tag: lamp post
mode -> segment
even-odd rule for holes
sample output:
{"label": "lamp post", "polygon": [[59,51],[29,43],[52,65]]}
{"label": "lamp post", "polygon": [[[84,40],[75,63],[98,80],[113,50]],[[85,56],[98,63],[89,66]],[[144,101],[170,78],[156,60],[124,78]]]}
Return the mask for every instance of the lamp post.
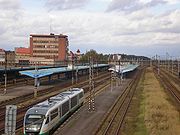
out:
{"label": "lamp post", "polygon": [[171,59],[172,63],[171,62],[172,66],[172,75],[173,73],[173,59],[171,55]]}
{"label": "lamp post", "polygon": [[160,72],[160,55],[158,58],[158,76]]}
{"label": "lamp post", "polygon": [[5,79],[4,88],[4,94],[6,94],[7,90],[7,52],[5,50],[5,71],[4,75]]}
{"label": "lamp post", "polygon": [[178,60],[178,75],[180,79],[180,70],[179,59]]}
{"label": "lamp post", "polygon": [[75,61],[76,69],[76,85],[78,81],[78,68],[77,59],[77,57]]}
{"label": "lamp post", "polygon": [[168,70],[170,73],[170,59],[168,54]]}
{"label": "lamp post", "polygon": [[96,70],[97,68],[96,72],[97,70],[96,74],[98,77],[98,61],[96,61],[96,67],[97,65]]}
{"label": "lamp post", "polygon": [[74,58],[72,56],[72,86],[74,83]]}
{"label": "lamp post", "polygon": [[38,84],[38,74],[37,63],[35,63],[35,76],[34,89],[34,98],[38,97],[37,96],[37,92]]}
{"label": "lamp post", "polygon": [[121,73],[121,69],[120,65],[121,67],[121,62],[119,58],[119,73],[120,81],[119,85],[120,85],[122,81]]}
{"label": "lamp post", "polygon": [[178,64],[178,75],[180,71],[179,60],[179,59],[177,60]]}

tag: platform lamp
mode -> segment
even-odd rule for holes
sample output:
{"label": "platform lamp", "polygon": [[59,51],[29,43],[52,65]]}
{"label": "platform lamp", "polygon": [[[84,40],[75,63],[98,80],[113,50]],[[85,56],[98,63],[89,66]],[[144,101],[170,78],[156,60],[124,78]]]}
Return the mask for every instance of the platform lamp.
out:
{"label": "platform lamp", "polygon": [[6,94],[7,90],[7,52],[5,51],[4,50],[5,54],[5,71],[4,75],[5,79],[4,88],[4,94]]}

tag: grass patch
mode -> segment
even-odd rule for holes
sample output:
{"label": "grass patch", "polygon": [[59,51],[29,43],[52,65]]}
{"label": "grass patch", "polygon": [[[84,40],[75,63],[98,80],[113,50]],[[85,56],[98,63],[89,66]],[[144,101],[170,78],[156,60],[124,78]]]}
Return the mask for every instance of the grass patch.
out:
{"label": "grass patch", "polygon": [[176,107],[172,104],[170,99],[169,97],[162,87],[159,82],[156,78],[151,68],[147,68],[145,72],[145,74],[141,79],[139,83],[134,96],[127,115],[125,119],[125,123],[123,128],[122,135],[180,135],[180,117],[179,112],[178,112]]}
{"label": "grass patch", "polygon": [[147,68],[148,71],[145,76],[144,85],[144,92],[145,100],[144,104],[145,104],[144,122],[146,126],[148,134],[153,135],[180,135],[180,123],[178,117],[179,119],[179,113],[173,105],[168,101],[168,97],[161,86],[158,81],[155,77],[153,73],[151,68]]}
{"label": "grass patch", "polygon": [[144,97],[143,96],[143,89],[142,85],[144,81],[144,76],[142,76],[137,87],[135,92],[127,114],[125,120],[122,130],[122,135],[146,135],[146,128],[144,124],[144,114],[143,116],[145,108],[144,106],[144,102],[142,102]]}
{"label": "grass patch", "polygon": [[147,132],[146,127],[144,122],[145,110],[145,99],[143,91],[144,89],[144,82],[145,76],[143,76],[139,83],[137,88],[139,92],[140,103],[139,110],[139,114],[137,118],[137,120],[135,124],[137,125],[137,129],[136,127],[134,134],[133,132],[133,135],[147,135]]}

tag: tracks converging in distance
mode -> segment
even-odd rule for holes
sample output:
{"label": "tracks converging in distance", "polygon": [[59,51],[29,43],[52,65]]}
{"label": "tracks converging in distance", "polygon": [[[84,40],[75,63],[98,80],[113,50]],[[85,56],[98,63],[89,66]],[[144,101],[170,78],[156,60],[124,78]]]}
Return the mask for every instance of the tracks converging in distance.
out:
{"label": "tracks converging in distance", "polygon": [[130,83],[117,99],[108,112],[105,116],[101,123],[95,132],[94,135],[116,135],[120,134],[121,128],[123,124],[124,120],[125,117],[131,102],[136,88],[139,81],[141,77],[142,72],[140,69],[136,74],[135,76]]}
{"label": "tracks converging in distance", "polygon": [[180,81],[179,79],[174,77],[168,73],[163,70],[160,71],[159,75],[157,74],[155,68],[154,71],[156,78],[160,81],[162,85],[174,98],[177,102],[179,105],[180,103],[180,87],[179,83],[180,85]]}

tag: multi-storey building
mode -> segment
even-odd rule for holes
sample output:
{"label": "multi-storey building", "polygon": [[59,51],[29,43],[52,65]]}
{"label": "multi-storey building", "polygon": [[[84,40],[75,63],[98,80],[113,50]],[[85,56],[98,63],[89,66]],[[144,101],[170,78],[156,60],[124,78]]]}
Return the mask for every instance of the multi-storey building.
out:
{"label": "multi-storey building", "polygon": [[28,48],[21,47],[19,48],[15,48],[15,62],[18,66],[18,64],[22,65],[26,66],[24,65],[29,65],[30,53],[30,49]]}
{"label": "multi-storey building", "polygon": [[5,51],[2,49],[0,49],[0,63],[6,62],[5,61]]}
{"label": "multi-storey building", "polygon": [[15,52],[13,51],[6,51],[2,49],[0,49],[0,64],[1,66],[6,64],[7,66],[11,67],[15,65]]}
{"label": "multi-storey building", "polygon": [[8,66],[12,67],[15,66],[15,52],[13,51],[6,51],[7,65]]}
{"label": "multi-storey building", "polygon": [[68,36],[60,34],[61,35],[56,35],[52,34],[48,35],[43,35],[31,34],[30,37],[30,56],[34,58],[42,58],[47,59],[48,62],[49,60],[56,61],[63,61],[67,60],[68,54],[67,56],[68,50]]}

